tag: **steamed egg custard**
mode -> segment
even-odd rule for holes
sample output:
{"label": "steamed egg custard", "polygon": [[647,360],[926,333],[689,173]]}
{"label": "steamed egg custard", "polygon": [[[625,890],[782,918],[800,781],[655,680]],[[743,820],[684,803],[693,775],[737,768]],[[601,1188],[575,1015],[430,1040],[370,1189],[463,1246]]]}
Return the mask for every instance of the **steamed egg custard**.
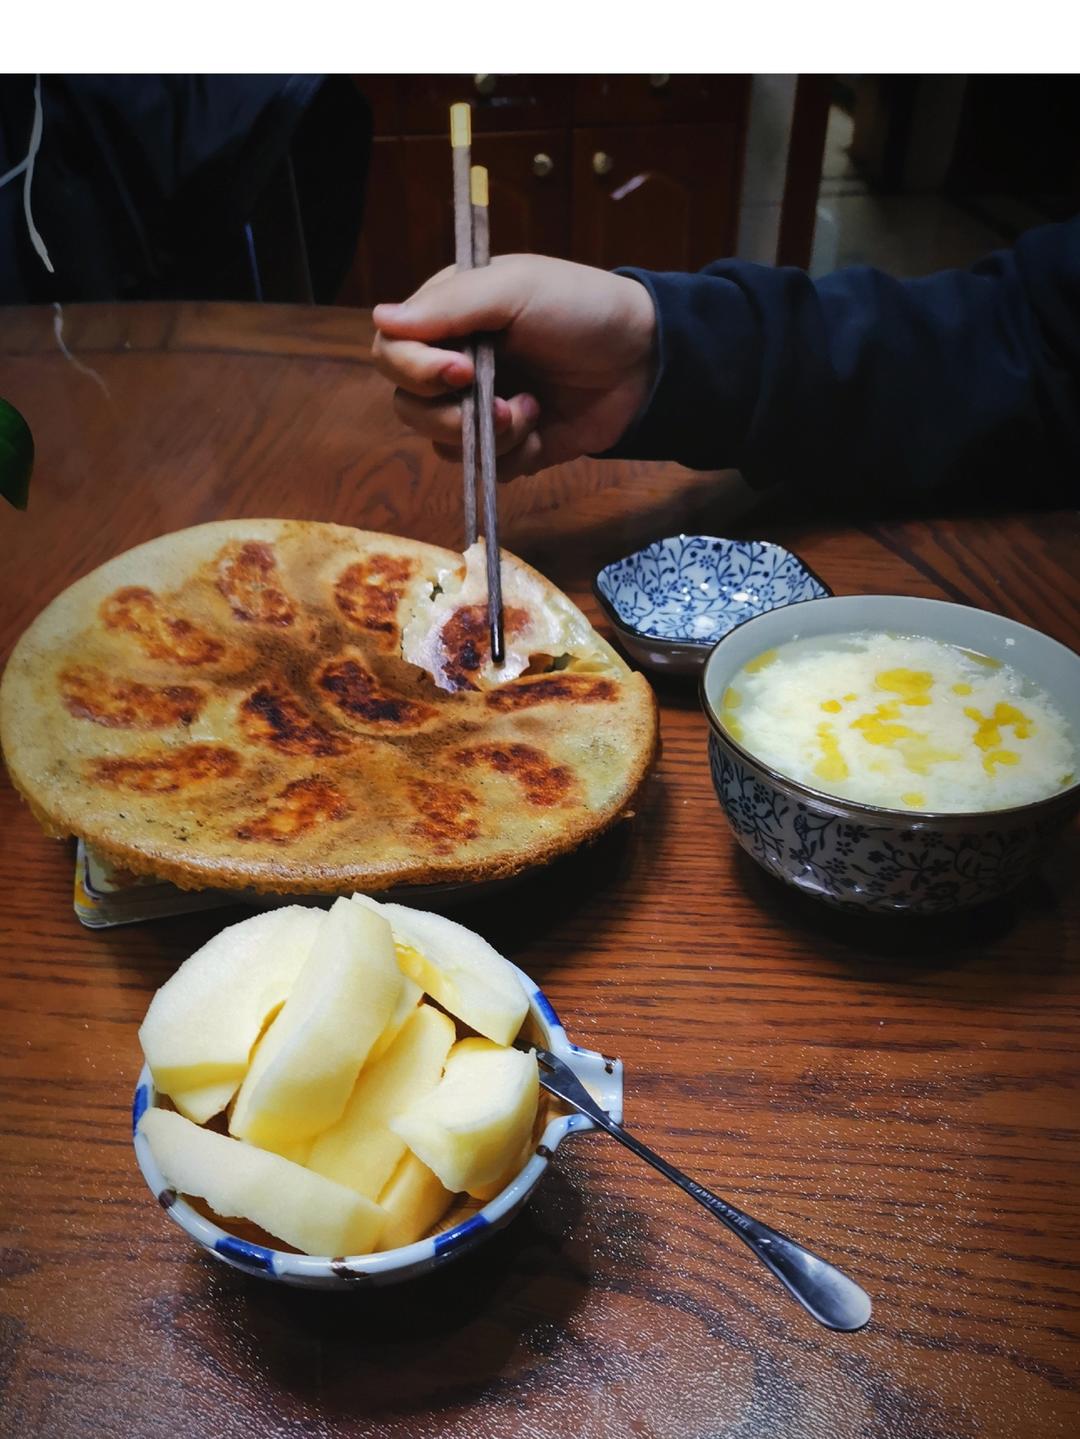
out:
{"label": "steamed egg custard", "polygon": [[1075,782],[1077,758],[1068,725],[1045,692],[1016,669],[996,659],[933,639],[880,632],[797,639],[754,657],[734,678],[720,699],[721,722],[734,739],[771,767],[812,789],[885,808],[935,812],[966,812],[1013,807],[1050,797]]}

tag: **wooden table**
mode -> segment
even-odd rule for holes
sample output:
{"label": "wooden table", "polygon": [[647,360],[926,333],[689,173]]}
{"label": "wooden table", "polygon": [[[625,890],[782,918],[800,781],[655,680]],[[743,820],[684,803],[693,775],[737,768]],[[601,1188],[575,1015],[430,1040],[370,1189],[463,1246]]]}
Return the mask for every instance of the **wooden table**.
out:
{"label": "wooden table", "polygon": [[[692,686],[662,688],[663,758],[638,820],[592,850],[463,915],[544,985],[579,1041],[625,1058],[627,1122],[706,1183],[848,1267],[875,1297],[872,1325],[854,1337],[819,1330],[723,1229],[619,1147],[597,1135],[567,1144],[530,1210],[474,1256],[406,1288],[339,1296],[288,1291],[212,1264],[157,1210],[132,1160],[128,1107],[140,1060],[135,1029],[156,986],[233,911],[102,932],[83,931],[71,914],[72,849],[44,838],[6,783],[0,795],[4,885],[0,989],[0,1431],[4,1436],[238,1439],[251,1435],[704,1439],[1047,1439],[1080,1433],[1080,981],[1075,831],[1035,882],[986,911],[934,925],[857,922],[778,890],[735,847],[709,790],[704,725]],[[216,517],[267,515],[324,518],[453,544],[459,529],[457,477],[402,431],[368,359],[369,320],[356,312],[197,306],[69,309],[63,336],[78,366],[57,349],[51,311],[9,312],[0,329],[0,392],[24,410],[39,444],[29,513],[0,512],[0,657],[48,598],[100,562],[147,537]],[[892,591],[958,599],[1005,612],[1076,643],[1078,529],[1073,513],[847,521],[757,509],[731,477],[691,475],[675,467],[583,462],[504,490],[505,540],[598,615],[587,588],[597,564],[678,528],[772,536],[795,547],[840,592]]]}

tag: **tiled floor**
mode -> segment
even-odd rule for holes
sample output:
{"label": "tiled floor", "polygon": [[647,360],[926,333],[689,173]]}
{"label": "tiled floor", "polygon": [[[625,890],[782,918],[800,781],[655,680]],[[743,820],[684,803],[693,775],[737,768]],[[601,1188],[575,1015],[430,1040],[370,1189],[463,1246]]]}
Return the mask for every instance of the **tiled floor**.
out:
{"label": "tiled floor", "polygon": [[871,193],[847,155],[852,135],[852,119],[836,106],[830,116],[818,210],[818,219],[811,273],[818,276],[846,266],[867,264],[901,277],[928,274],[940,269],[966,266],[1007,243],[1002,234],[940,195],[877,196]]}

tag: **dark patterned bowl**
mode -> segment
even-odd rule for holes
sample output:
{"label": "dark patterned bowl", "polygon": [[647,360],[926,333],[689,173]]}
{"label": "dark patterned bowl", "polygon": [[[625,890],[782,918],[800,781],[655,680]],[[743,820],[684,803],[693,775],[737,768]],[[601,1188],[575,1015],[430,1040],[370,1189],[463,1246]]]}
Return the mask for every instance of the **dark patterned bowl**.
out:
{"label": "dark patterned bowl", "polygon": [[593,587],[625,650],[643,666],[668,673],[685,674],[700,672],[715,642],[742,623],[766,611],[832,594],[797,555],[769,541],[728,539],[698,535],[679,535],[662,539],[600,570]]}
{"label": "dark patterned bowl", "polygon": [[1072,727],[1073,744],[1080,754],[1080,655],[1029,627],[990,613],[944,602],[900,596],[851,596],[820,599],[751,620],[720,641],[709,656],[701,681],[701,700],[710,724],[709,748],[712,779],[720,804],[740,845],[770,873],[799,890],[832,904],[886,913],[933,914],[970,908],[1012,889],[1029,875],[1080,804],[1080,781],[1050,798],[1013,808],[964,813],[896,811],[826,795],[776,772],[731,737],[719,722],[720,698],[742,665],[762,652],[794,638],[872,630],[920,635],[954,644],[1012,663],[1045,690]]}

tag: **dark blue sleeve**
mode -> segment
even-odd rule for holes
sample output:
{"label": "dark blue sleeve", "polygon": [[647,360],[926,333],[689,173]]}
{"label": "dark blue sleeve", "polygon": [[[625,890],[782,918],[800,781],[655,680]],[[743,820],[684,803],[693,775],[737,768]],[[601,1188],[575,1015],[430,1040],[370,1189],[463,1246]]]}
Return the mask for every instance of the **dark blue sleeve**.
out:
{"label": "dark blue sleeve", "polygon": [[1039,466],[1065,478],[1080,473],[1080,225],[1080,219],[1026,233],[1012,251],[995,254],[968,271],[951,271],[916,280],[898,280],[869,268],[853,268],[813,282],[804,272],[726,260],[693,275],[622,270],[648,288],[658,316],[658,370],[649,402],[610,455],[675,460],[695,469],[739,468],[750,483],[765,486],[806,473],[824,476],[836,490],[930,487],[952,480],[1031,473]]}

